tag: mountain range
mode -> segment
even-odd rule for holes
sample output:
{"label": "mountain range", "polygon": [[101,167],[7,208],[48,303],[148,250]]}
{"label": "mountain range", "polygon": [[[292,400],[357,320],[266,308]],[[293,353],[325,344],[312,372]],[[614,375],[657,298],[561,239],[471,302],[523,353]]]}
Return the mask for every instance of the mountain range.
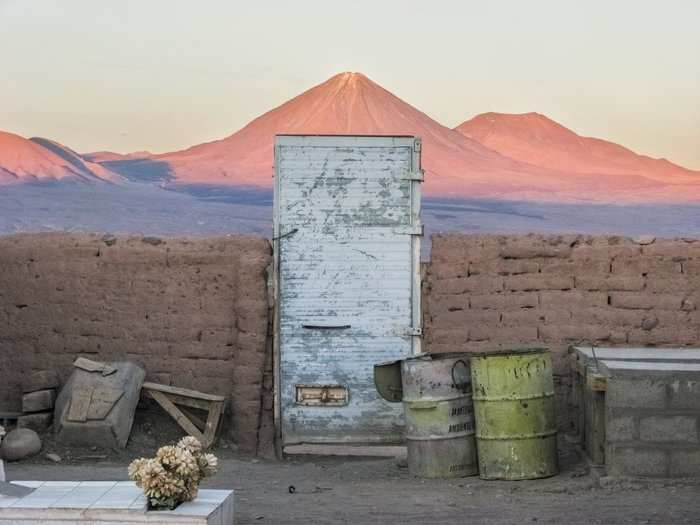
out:
{"label": "mountain range", "polygon": [[427,196],[440,197],[569,202],[700,202],[700,171],[688,170],[663,159],[653,159],[602,139],[583,137],[538,113],[514,114],[483,113],[452,129],[444,126],[359,73],[340,73],[255,119],[235,133],[223,139],[194,146],[184,150],[159,154],[140,152],[124,155],[105,151],[79,155],[62,145],[43,139],[26,139],[7,133],[0,134],[0,184],[36,180],[66,180],[118,182],[123,179],[157,181],[169,187],[214,186],[249,188],[270,188],[272,184],[274,134],[320,134],[417,135],[423,140],[422,161],[426,176],[423,188]]}

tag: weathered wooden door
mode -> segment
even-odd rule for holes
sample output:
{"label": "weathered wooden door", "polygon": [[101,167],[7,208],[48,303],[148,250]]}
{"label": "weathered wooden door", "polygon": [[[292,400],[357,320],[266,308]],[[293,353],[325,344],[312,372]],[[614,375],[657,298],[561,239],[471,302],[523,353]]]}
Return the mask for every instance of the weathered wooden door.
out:
{"label": "weathered wooden door", "polygon": [[337,136],[277,136],[275,151],[275,209],[274,234],[277,311],[275,326],[276,372],[276,413],[283,445],[306,443],[390,443],[400,441],[403,424],[401,404],[388,403],[379,397],[373,383],[373,365],[420,352],[420,180],[420,139],[413,137]]}

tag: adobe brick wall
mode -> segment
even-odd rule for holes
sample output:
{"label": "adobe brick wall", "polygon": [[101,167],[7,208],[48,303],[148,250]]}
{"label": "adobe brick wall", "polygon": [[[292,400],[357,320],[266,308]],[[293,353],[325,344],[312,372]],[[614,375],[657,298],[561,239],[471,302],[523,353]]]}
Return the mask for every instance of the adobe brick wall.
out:
{"label": "adobe brick wall", "polygon": [[564,352],[570,344],[581,342],[612,346],[672,346],[699,345],[700,326],[700,241],[688,239],[633,239],[618,237],[558,236],[435,235],[432,240],[431,262],[426,266],[424,281],[424,310],[425,348],[427,352],[476,351],[497,348],[544,346],[553,350],[560,426],[567,428],[571,423],[568,395],[570,376]]}
{"label": "adobe brick wall", "polygon": [[81,355],[98,360],[135,360],[146,366],[147,380],[229,396],[229,431],[242,450],[255,452],[261,415],[262,385],[268,327],[266,268],[272,257],[269,242],[263,238],[241,236],[198,238],[104,237],[100,235],[39,234],[0,237],[0,410],[20,410],[22,376],[36,370],[56,369],[65,382],[75,358]]}

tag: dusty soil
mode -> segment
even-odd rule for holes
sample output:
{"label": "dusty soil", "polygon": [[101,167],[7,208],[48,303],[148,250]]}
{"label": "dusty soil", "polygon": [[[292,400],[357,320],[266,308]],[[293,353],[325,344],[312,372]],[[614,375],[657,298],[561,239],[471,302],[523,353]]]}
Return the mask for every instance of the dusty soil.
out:
{"label": "dusty soil", "polygon": [[[569,524],[610,523],[641,524],[700,523],[700,485],[693,483],[635,481],[600,478],[589,470],[574,448],[563,444],[561,455],[562,473],[550,479],[519,482],[487,482],[474,477],[449,480],[421,480],[410,477],[403,461],[392,459],[317,457],[294,457],[284,461],[259,460],[238,455],[233,447],[225,443],[215,451],[222,459],[222,470],[205,484],[209,487],[235,489],[237,496],[236,509],[237,523],[316,524],[426,523],[435,524],[469,523],[480,524],[564,523]],[[17,480],[126,480],[126,466],[131,458],[150,453],[168,438],[176,439],[182,434],[163,417],[137,432],[126,451],[113,456],[105,451],[59,449],[47,438],[43,453],[32,460],[6,465],[9,479]],[[61,463],[52,463],[45,458],[46,451],[63,454]]]}

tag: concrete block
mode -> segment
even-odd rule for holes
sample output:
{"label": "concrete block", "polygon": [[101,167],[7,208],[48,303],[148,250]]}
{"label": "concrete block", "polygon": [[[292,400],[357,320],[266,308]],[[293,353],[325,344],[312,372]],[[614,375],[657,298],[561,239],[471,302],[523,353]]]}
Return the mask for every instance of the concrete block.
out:
{"label": "concrete block", "polygon": [[669,476],[674,477],[685,477],[700,478],[700,447],[689,450],[673,450],[670,452],[669,471]]}
{"label": "concrete block", "polygon": [[608,414],[606,424],[605,437],[608,442],[619,442],[630,441],[635,438],[636,427],[635,418],[631,416],[621,415],[614,415]]}
{"label": "concrete block", "polygon": [[45,389],[58,388],[60,384],[58,374],[53,370],[42,370],[30,374],[25,378],[22,379],[22,389],[24,393],[27,393]]}
{"label": "concrete block", "polygon": [[48,412],[43,412],[23,415],[18,418],[17,423],[17,428],[28,428],[40,433],[46,431],[50,428],[53,421],[53,411]]}
{"label": "concrete block", "polygon": [[696,411],[700,416],[700,378],[696,379],[680,377],[670,382],[669,387],[670,397],[669,408],[675,410],[691,410]]}
{"label": "concrete block", "polygon": [[55,396],[55,390],[51,389],[46,389],[24,394],[22,398],[22,411],[25,413],[31,413],[52,410],[54,406]]}
{"label": "concrete block", "polygon": [[668,451],[650,447],[634,446],[609,444],[606,449],[606,456],[605,461],[608,475],[615,476],[635,476],[666,477],[668,474]]}
{"label": "concrete block", "polygon": [[660,379],[613,377],[607,380],[606,406],[610,408],[636,408],[663,409],[666,405],[667,392],[666,391],[666,383]]}
{"label": "concrete block", "polygon": [[669,416],[661,415],[655,415],[641,418],[639,425],[639,432],[641,441],[664,443],[668,442],[691,443],[698,443],[698,439],[697,426],[696,422],[697,418],[684,415]]}

